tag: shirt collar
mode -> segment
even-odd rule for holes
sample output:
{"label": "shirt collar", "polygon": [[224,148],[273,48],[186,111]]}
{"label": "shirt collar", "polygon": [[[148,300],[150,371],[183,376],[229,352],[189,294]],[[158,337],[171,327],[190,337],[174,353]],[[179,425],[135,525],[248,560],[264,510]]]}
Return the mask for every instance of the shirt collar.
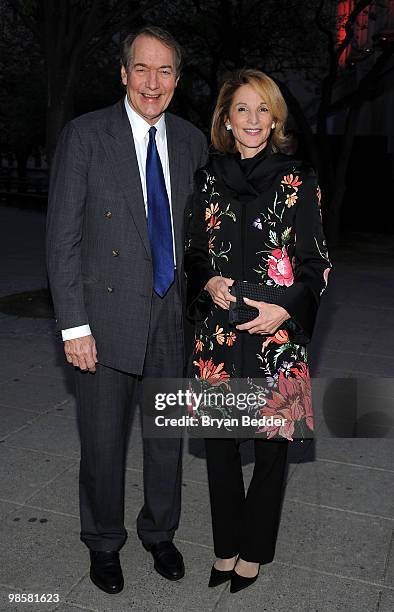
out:
{"label": "shirt collar", "polygon": [[[133,109],[128,101],[127,96],[125,96],[125,106],[128,117],[132,130],[134,138],[138,141],[143,141],[152,126],[147,122]],[[156,128],[157,132],[156,136],[163,140],[164,140],[166,133],[165,119],[164,112],[160,118],[154,126]]]}

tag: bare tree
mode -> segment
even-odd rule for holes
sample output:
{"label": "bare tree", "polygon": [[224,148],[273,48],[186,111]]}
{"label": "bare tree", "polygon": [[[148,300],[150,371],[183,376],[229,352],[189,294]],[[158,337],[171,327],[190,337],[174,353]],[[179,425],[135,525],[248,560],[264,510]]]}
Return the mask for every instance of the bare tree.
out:
{"label": "bare tree", "polygon": [[7,7],[2,1],[0,5],[1,23],[0,50],[0,146],[3,154],[13,153],[17,161],[17,172],[19,177],[24,177],[26,173],[27,160],[34,146],[45,146],[45,106],[42,102],[45,98],[45,82],[42,57],[38,45],[34,44],[33,35],[25,29],[23,25],[9,13],[5,15]]}
{"label": "bare tree", "polygon": [[[340,77],[340,60],[344,53],[351,48],[354,41],[355,30],[358,18],[368,8],[378,10],[385,5],[373,0],[360,0],[356,3],[343,24],[344,36],[338,45],[336,37],[337,24],[327,24],[324,19],[325,0],[321,0],[316,13],[316,23],[319,30],[325,36],[327,52],[329,61],[328,70],[322,82],[320,99],[317,114],[316,129],[320,161],[319,166],[325,197],[327,201],[327,236],[332,246],[338,242],[340,229],[340,215],[346,188],[346,176],[361,109],[364,104],[372,95],[377,88],[386,68],[393,57],[394,48],[393,41],[387,40],[383,35],[381,40],[377,40],[373,48],[368,48],[369,69],[360,80],[350,96],[344,96],[339,102],[333,103],[333,94]],[[346,110],[347,113],[342,141],[336,164],[334,164],[330,151],[328,139],[328,118],[337,110]]]}
{"label": "bare tree", "polygon": [[[308,150],[308,156],[318,172],[323,194],[323,207],[328,237],[332,245],[338,242],[340,215],[346,187],[346,177],[361,108],[377,88],[393,55],[392,41],[378,41],[368,49],[368,71],[356,85],[352,94],[334,102],[342,81],[354,68],[348,66],[345,70],[341,67],[343,56],[356,46],[355,33],[359,19],[368,8],[378,11],[384,9],[386,3],[379,0],[358,0],[351,11],[338,22],[336,0],[311,0],[307,9],[301,0],[229,0],[225,2],[210,0],[184,0],[182,13],[179,0],[172,0],[166,4],[166,9],[152,9],[151,14],[163,18],[181,39],[186,49],[188,63],[179,92],[183,108],[188,111],[192,119],[201,125],[209,124],[213,104],[216,98],[221,79],[227,70],[244,66],[259,67],[272,76],[280,86],[298,129]],[[328,124],[331,115],[338,110],[344,110],[347,114],[339,155],[333,156]],[[314,111],[295,96],[291,86],[295,77],[310,85]],[[338,40],[339,26],[343,32],[342,40]]]}
{"label": "bare tree", "polygon": [[[330,241],[334,244],[338,240],[341,209],[345,191],[348,166],[361,108],[383,80],[385,71],[393,55],[392,40],[376,40],[369,50],[365,74],[355,84],[354,92],[337,99],[341,83],[355,68],[342,68],[343,59],[355,46],[358,21],[366,9],[378,11],[389,0],[358,0],[342,23],[343,38],[338,41],[337,0],[310,0],[307,7],[302,0],[165,0],[67,0],[1,0],[16,14],[19,29],[23,27],[40,49],[45,63],[47,91],[47,151],[51,157],[60,129],[73,116],[75,92],[87,98],[100,89],[101,76],[91,79],[96,72],[107,80],[113,73],[112,56],[106,65],[105,56],[110,48],[112,55],[121,32],[145,22],[155,23],[169,29],[184,47],[186,63],[175,101],[181,114],[205,129],[209,126],[213,107],[224,75],[235,67],[252,66],[260,68],[275,78],[282,90],[295,123],[308,151],[309,158],[318,171],[323,193],[323,209]],[[341,110],[347,113],[340,154],[333,158],[328,123],[332,114]],[[295,94],[294,82],[302,82],[309,101]]]}
{"label": "bare tree", "polygon": [[[81,69],[86,63],[87,58],[93,55],[99,47],[119,33],[126,23],[132,23],[144,13],[146,3],[130,0],[56,0],[33,0],[29,3],[22,0],[7,0],[9,6],[28,30],[32,33],[40,45],[45,62],[47,82],[47,96],[46,145],[48,159],[52,157],[58,136],[63,126],[73,115],[74,94],[81,75]],[[154,5],[156,0],[151,0],[150,5]]]}

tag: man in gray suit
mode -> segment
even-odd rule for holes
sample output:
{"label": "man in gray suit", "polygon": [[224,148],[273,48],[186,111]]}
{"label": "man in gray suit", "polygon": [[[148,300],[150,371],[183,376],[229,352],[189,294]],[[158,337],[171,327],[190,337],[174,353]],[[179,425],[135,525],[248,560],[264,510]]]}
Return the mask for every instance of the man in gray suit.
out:
{"label": "man in gray suit", "polygon": [[[109,593],[119,593],[124,583],[118,554],[128,536],[124,524],[124,476],[129,416],[137,402],[141,380],[146,377],[182,378],[184,362],[182,307],[183,299],[183,225],[185,203],[192,190],[194,171],[205,163],[207,150],[205,136],[189,123],[165,111],[173,96],[179,77],[181,58],[179,46],[169,33],[154,27],[147,27],[126,38],[123,46],[121,74],[127,95],[114,106],[81,116],[66,125],[59,140],[51,174],[47,229],[47,264],[58,329],[62,331],[67,361],[75,366],[79,432],[81,441],[80,486],[81,540],[89,547],[91,562],[90,576],[95,585]],[[137,530],[144,547],[152,553],[156,570],[168,579],[177,580],[184,575],[183,558],[172,541],[179,522],[181,481],[181,439],[150,439],[144,437],[144,503],[137,520]]]}

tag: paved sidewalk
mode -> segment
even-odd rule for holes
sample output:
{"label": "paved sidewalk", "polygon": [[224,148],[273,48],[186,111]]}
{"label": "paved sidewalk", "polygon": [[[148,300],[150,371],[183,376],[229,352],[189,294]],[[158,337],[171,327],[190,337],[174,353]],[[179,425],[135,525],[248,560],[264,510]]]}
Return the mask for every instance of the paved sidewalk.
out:
{"label": "paved sidewalk", "polygon": [[[181,582],[170,583],[154,572],[149,554],[141,546],[135,534],[135,519],[142,502],[141,439],[138,418],[134,418],[126,475],[126,524],[130,536],[121,553],[126,585],[123,593],[111,597],[94,588],[88,577],[88,552],[80,541],[77,488],[79,448],[71,372],[64,362],[61,343],[51,320],[0,315],[0,612],[56,610],[60,612],[97,611],[236,612],[245,610],[279,612],[388,612],[394,609],[394,563],[393,540],[394,512],[394,326],[394,254],[392,238],[360,235],[352,237],[352,248],[342,248],[335,256],[335,270],[323,301],[311,351],[315,384],[318,438],[312,443],[293,444],[275,562],[262,568],[257,582],[248,590],[231,596],[227,585],[208,590],[207,582],[213,554],[205,463],[200,442],[191,440],[185,447],[182,518],[176,541],[185,556],[187,575]],[[2,264],[0,296],[47,286],[43,254],[44,216],[40,213],[0,207],[0,260]],[[59,594],[59,603],[9,603],[8,593]],[[245,445],[245,478],[251,476],[250,446]],[[371,438],[344,438],[351,431]],[[364,399],[364,407],[359,412],[356,400]]]}

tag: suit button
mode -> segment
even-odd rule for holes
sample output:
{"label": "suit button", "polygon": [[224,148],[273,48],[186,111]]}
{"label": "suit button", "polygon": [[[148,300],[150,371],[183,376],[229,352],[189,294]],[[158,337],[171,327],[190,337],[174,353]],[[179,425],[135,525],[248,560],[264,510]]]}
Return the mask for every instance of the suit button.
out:
{"label": "suit button", "polygon": [[109,293],[113,293],[114,289],[113,287],[107,287],[107,292]]}
{"label": "suit button", "polygon": [[104,214],[106,218],[110,219],[112,216],[112,212],[110,211],[106,211]]}
{"label": "suit button", "polygon": [[112,250],[112,256],[114,257],[118,257],[119,255],[119,251],[117,250]]}

